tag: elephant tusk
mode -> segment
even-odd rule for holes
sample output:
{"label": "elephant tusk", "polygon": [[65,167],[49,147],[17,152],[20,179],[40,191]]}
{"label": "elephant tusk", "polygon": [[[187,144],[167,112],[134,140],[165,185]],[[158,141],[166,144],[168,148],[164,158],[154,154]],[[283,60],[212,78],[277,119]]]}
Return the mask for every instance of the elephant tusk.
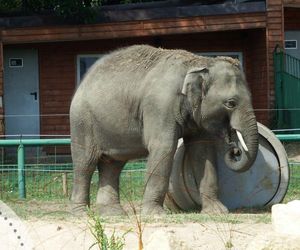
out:
{"label": "elephant tusk", "polygon": [[236,129],[237,136],[243,148],[247,153],[248,151],[248,149],[243,138],[242,134],[237,130]]}
{"label": "elephant tusk", "polygon": [[182,145],[184,141],[183,142],[183,138],[179,138],[178,141],[177,147],[178,149],[181,145],[182,147]]}

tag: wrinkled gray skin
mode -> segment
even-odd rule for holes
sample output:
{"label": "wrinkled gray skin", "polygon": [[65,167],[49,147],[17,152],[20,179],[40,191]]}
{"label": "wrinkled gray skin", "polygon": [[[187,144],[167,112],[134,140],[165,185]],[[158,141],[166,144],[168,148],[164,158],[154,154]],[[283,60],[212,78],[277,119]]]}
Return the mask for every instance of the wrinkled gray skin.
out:
{"label": "wrinkled gray skin", "polygon": [[[245,171],[250,167],[256,156],[258,144],[258,135],[255,117],[252,109],[250,95],[246,85],[245,77],[236,61],[228,58],[211,58],[201,57],[182,50],[171,50],[159,49],[144,45],[137,45],[113,52],[95,63],[82,82],[73,98],[70,110],[71,135],[72,143],[71,147],[74,166],[74,177],[72,197],[73,211],[82,211],[89,203],[89,191],[92,174],[97,167],[99,171],[99,188],[97,196],[97,206],[101,215],[118,215],[124,213],[119,201],[119,175],[127,160],[148,156],[143,205],[143,213],[148,214],[164,213],[163,202],[167,191],[174,153],[176,149],[179,137],[188,141],[203,130],[227,142],[230,148],[225,155],[226,162],[233,171]],[[248,153],[231,140],[234,135],[235,130],[239,130],[244,137]],[[205,198],[202,206],[208,209],[218,202],[217,198],[205,203]],[[211,180],[210,175],[215,175],[212,167],[207,170],[206,178]],[[216,181],[208,180],[208,186]],[[226,211],[225,207],[219,210]],[[217,195],[213,192],[212,197]]]}

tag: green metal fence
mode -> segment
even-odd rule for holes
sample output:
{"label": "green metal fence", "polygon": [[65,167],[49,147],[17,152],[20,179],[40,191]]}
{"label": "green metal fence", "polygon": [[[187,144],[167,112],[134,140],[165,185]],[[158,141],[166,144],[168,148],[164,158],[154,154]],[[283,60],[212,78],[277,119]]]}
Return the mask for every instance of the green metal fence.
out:
{"label": "green metal fence", "polygon": [[[0,199],[22,199],[26,198],[33,199],[65,199],[70,196],[73,175],[71,158],[69,153],[70,141],[69,137],[64,139],[29,139],[7,140],[0,140]],[[145,161],[140,160],[127,163],[121,177],[121,196],[130,197],[131,200],[142,198]],[[95,197],[98,185],[98,175],[96,170],[92,180],[91,189],[92,197]]]}
{"label": "green metal fence", "polygon": [[[13,192],[13,187],[16,186],[18,187],[19,198],[26,198],[26,177],[27,173],[32,172],[33,179],[33,183],[37,183],[41,178],[35,178],[37,172],[52,171],[53,166],[49,165],[40,164],[37,161],[36,164],[32,164],[28,165],[25,172],[25,147],[28,146],[32,147],[45,146],[49,146],[70,145],[70,139],[9,139],[7,140],[0,140],[0,146],[5,147],[17,147],[17,165],[4,165],[1,170],[2,177],[1,180],[1,192],[5,186],[3,183],[3,176],[7,175],[8,179],[10,178],[12,173],[17,174],[17,178],[11,179],[10,184],[10,189],[9,191]],[[62,169],[65,171],[71,170],[71,164],[66,164],[68,165],[60,166],[61,170]],[[55,165],[55,171],[59,166]]]}
{"label": "green metal fence", "polygon": [[[72,163],[70,155],[58,154],[56,152],[68,152],[70,145],[70,139],[24,139],[20,140],[0,140],[0,199],[22,199],[26,198],[44,200],[60,200],[69,198],[72,184]],[[145,166],[145,161],[141,160],[128,163],[121,175],[121,198],[132,201],[141,199],[143,193]],[[293,163],[291,167],[291,186],[296,183],[300,183],[300,163]],[[282,134],[276,136],[282,141],[288,142],[295,141],[300,141],[300,134],[296,134],[288,135]],[[95,198],[98,185],[98,175],[96,171],[92,179],[91,190],[92,197]],[[50,151],[48,147],[52,147]],[[61,147],[65,147],[63,151]]]}
{"label": "green metal fence", "polygon": [[284,129],[296,129],[300,128],[300,59],[291,56],[285,53],[282,49],[277,48],[274,52],[274,59],[275,81],[276,103],[276,124],[277,128]]}

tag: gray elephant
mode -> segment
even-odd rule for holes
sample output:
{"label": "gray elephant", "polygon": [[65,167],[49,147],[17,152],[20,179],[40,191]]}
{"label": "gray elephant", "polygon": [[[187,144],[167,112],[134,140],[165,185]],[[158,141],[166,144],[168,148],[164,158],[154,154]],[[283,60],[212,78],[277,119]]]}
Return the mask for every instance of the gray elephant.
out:
{"label": "gray elephant", "polygon": [[[176,150],[178,139],[182,138],[187,143],[203,133],[225,141],[229,148],[224,156],[228,167],[235,171],[246,171],[255,160],[258,148],[258,135],[257,126],[245,78],[238,61],[225,57],[211,58],[198,56],[183,50],[169,50],[143,45],[137,45],[115,51],[105,56],[95,63],[83,79],[72,101],[70,111],[71,138],[72,142],[71,147],[74,169],[73,191],[71,199],[74,211],[83,211],[89,203],[89,192],[92,175],[97,167],[99,171],[99,187],[96,204],[101,215],[119,215],[125,213],[120,204],[119,191],[119,178],[123,167],[128,160],[148,156],[142,212],[146,214],[164,213],[163,204],[168,187],[174,154]],[[209,190],[209,186],[216,186],[215,171],[213,166],[206,169],[202,187],[208,187],[209,200],[204,198],[202,204],[206,211],[217,208],[224,212],[228,210],[218,201],[216,188]]]}

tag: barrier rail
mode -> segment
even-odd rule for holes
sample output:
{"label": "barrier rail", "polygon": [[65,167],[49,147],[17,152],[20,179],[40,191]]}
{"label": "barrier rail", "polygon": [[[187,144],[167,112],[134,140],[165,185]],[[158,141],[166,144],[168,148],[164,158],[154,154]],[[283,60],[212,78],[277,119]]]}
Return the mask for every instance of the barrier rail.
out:
{"label": "barrier rail", "polygon": [[286,141],[284,142],[293,141],[300,141],[300,134],[277,134],[276,137],[281,141]]}
{"label": "barrier rail", "polygon": [[[25,139],[22,138],[18,139],[4,139],[0,140],[0,147],[9,147],[13,146],[17,147],[17,157],[18,179],[18,186],[19,198],[22,199],[26,198],[26,194],[25,171],[25,147],[28,146],[32,147],[33,146],[49,146],[66,145],[70,145],[71,141],[71,138],[49,139]],[[276,135],[279,140],[288,142],[291,141],[300,141],[300,134],[278,134]]]}
{"label": "barrier rail", "polygon": [[43,146],[64,145],[70,145],[71,141],[69,138],[53,139],[25,139],[19,138],[21,139],[10,139],[0,140],[0,146],[5,147],[13,146],[17,146],[17,154],[18,176],[18,182],[19,198],[22,199],[26,198],[26,194],[25,173],[25,146]]}

